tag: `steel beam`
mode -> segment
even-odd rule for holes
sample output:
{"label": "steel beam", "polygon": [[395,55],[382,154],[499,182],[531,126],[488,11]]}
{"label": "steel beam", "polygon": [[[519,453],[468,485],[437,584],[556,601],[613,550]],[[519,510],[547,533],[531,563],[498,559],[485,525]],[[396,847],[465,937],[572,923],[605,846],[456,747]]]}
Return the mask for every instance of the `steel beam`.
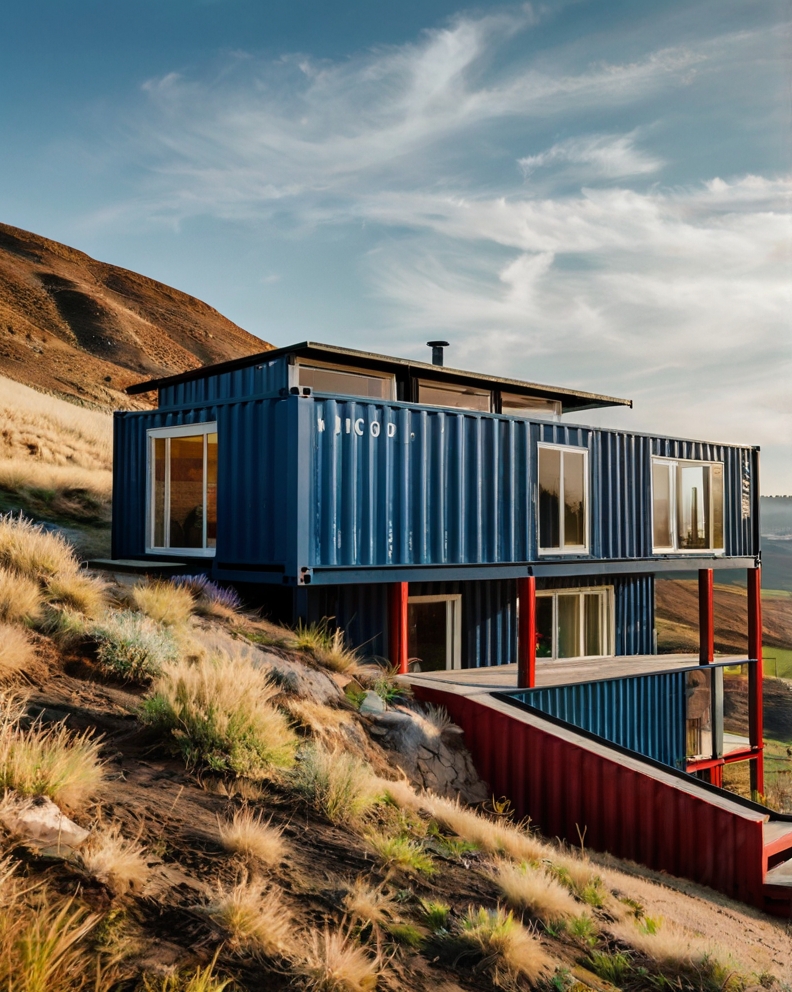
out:
{"label": "steel beam", "polygon": [[389,632],[390,658],[391,664],[397,667],[400,674],[408,674],[408,582],[396,582],[391,584],[389,599]]}
{"label": "steel beam", "polygon": [[763,669],[762,646],[761,568],[754,568],[747,571],[748,615],[748,652],[749,658],[755,659],[755,664],[749,666],[748,683],[749,709],[749,737],[751,745],[757,752],[755,760],[751,762],[751,791],[764,796],[763,733]]}
{"label": "steel beam", "polygon": [[536,684],[536,579],[532,576],[518,579],[519,619],[518,642],[518,688],[533,688]]}
{"label": "steel beam", "polygon": [[714,659],[714,630],[713,607],[713,570],[709,568],[699,569],[698,576],[699,608],[699,639],[700,643],[699,656],[702,665],[712,663]]}

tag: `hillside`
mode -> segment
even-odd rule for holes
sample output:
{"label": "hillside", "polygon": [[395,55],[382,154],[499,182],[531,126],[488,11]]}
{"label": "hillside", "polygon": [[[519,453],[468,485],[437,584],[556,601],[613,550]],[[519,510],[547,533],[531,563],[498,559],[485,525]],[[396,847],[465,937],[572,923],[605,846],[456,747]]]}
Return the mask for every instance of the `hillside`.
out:
{"label": "hillside", "polygon": [[111,575],[85,575],[62,539],[8,520],[0,522],[0,680],[0,762],[3,901],[0,907],[0,984],[12,992],[279,992],[488,992],[494,988],[563,992],[788,990],[792,956],[786,925],[699,886],[593,853],[572,850],[540,834],[541,824],[515,824],[506,802],[487,800],[460,735],[443,711],[414,702],[391,673],[361,664],[328,629],[279,629],[242,610],[231,592],[208,583],[119,584]]}
{"label": "hillside", "polygon": [[70,247],[20,229],[0,224],[0,373],[28,386],[105,409],[142,407],[154,397],[127,397],[123,391],[131,383],[267,350],[271,346],[241,328],[198,299],[142,275],[94,259]]}

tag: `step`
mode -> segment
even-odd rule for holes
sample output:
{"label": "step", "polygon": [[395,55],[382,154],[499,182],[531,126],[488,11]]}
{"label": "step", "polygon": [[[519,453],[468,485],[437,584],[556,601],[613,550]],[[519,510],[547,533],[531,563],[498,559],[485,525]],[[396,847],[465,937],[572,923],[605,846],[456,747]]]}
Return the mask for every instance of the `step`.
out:
{"label": "step", "polygon": [[763,843],[765,856],[769,858],[788,850],[792,853],[792,822],[771,820],[765,822],[763,826]]}
{"label": "step", "polygon": [[763,885],[764,909],[769,914],[787,919],[792,918],[792,858],[777,865],[766,872]]}

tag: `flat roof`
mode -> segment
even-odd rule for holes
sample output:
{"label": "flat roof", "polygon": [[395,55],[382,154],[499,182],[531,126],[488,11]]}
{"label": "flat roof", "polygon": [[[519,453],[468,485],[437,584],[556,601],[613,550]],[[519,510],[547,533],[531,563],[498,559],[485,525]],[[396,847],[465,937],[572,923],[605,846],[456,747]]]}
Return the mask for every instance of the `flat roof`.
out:
{"label": "flat roof", "polygon": [[131,395],[143,393],[168,386],[234,371],[271,361],[275,358],[291,355],[320,360],[343,360],[346,364],[378,371],[404,372],[438,380],[447,380],[485,388],[504,388],[522,394],[560,400],[565,410],[580,410],[610,406],[633,406],[632,400],[584,391],[475,372],[315,342],[307,341],[281,348],[271,349],[249,356],[194,369],[178,374],[131,385],[125,391]]}

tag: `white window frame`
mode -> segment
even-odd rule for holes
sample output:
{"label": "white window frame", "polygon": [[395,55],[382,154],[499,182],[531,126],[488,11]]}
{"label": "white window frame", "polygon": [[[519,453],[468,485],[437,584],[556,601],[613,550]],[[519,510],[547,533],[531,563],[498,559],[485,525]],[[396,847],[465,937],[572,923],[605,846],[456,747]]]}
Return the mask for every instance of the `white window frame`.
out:
{"label": "white window frame", "polygon": [[[725,487],[726,483],[725,466],[723,462],[706,460],[673,458],[661,456],[652,456],[651,463],[652,468],[651,479],[651,533],[653,554],[670,554],[687,556],[694,555],[725,555],[725,547],[717,548],[679,548],[678,507],[679,493],[681,482],[680,467],[703,467],[720,466],[723,470],[723,525],[725,546]],[[655,546],[654,541],[654,518],[655,508],[653,468],[655,464],[663,464],[674,468],[672,484],[670,488],[671,496],[670,518],[673,544],[669,546]],[[712,486],[710,483],[709,504],[709,530],[712,535],[714,519],[714,507]]]}
{"label": "white window frame", "polygon": [[299,369],[303,368],[332,371],[349,375],[386,380],[390,387],[389,391],[390,395],[383,398],[349,394],[329,394],[332,395],[341,395],[351,399],[358,398],[371,402],[383,402],[389,400],[396,400],[396,381],[395,374],[376,370],[347,366],[340,364],[311,359],[302,359],[298,358],[290,368],[290,385],[301,387]]}
{"label": "white window frame", "polygon": [[[203,514],[203,548],[175,548],[154,546],[153,537],[155,532],[154,463],[154,439],[186,437],[203,435],[203,507],[207,504],[208,471],[206,435],[217,434],[217,422],[203,422],[200,423],[147,430],[147,514],[146,553],[182,557],[215,557],[217,548],[206,548],[207,534],[207,522],[206,513]],[[164,503],[166,508],[164,523],[164,538],[167,545],[170,537],[170,444],[166,447]]]}
{"label": "white window frame", "polygon": [[443,602],[447,603],[446,616],[446,670],[454,670],[461,669],[462,608],[462,594],[444,594],[408,596],[408,605],[415,603],[434,603]]}
{"label": "white window frame", "polygon": [[[552,598],[553,603],[552,612],[552,652],[550,657],[538,657],[537,662],[559,661],[563,662],[578,659],[587,659],[609,658],[615,656],[615,604],[614,585],[598,585],[600,586],[565,588],[536,591],[536,598]],[[582,651],[585,641],[585,630],[583,604],[584,594],[600,594],[600,623],[606,623],[604,638],[606,653],[599,655],[586,655],[582,654],[572,657],[558,658],[558,596],[579,595],[581,600],[580,608],[581,612],[580,635],[579,647]]]}
{"label": "white window frame", "polygon": [[442,409],[479,414],[491,414],[495,407],[495,396],[494,392],[483,387],[472,386],[468,388],[475,391],[474,395],[488,396],[489,402],[486,411],[471,407],[446,405],[441,403],[430,403],[420,397],[421,387],[445,389],[449,393],[455,392],[464,396],[465,385],[457,382],[426,379],[418,379],[417,381],[418,391],[418,404],[433,409]]}
{"label": "white window frame", "polygon": [[[537,446],[537,455],[536,470],[537,474],[536,489],[536,530],[538,554],[548,556],[589,554],[590,536],[590,513],[589,448],[575,445],[565,445],[543,442],[539,442]],[[564,452],[584,453],[584,519],[585,541],[583,545],[564,547],[564,487],[563,454],[561,461],[559,504],[559,538],[560,548],[541,548],[541,532],[539,484],[539,465],[540,453],[542,449],[558,450]]]}

